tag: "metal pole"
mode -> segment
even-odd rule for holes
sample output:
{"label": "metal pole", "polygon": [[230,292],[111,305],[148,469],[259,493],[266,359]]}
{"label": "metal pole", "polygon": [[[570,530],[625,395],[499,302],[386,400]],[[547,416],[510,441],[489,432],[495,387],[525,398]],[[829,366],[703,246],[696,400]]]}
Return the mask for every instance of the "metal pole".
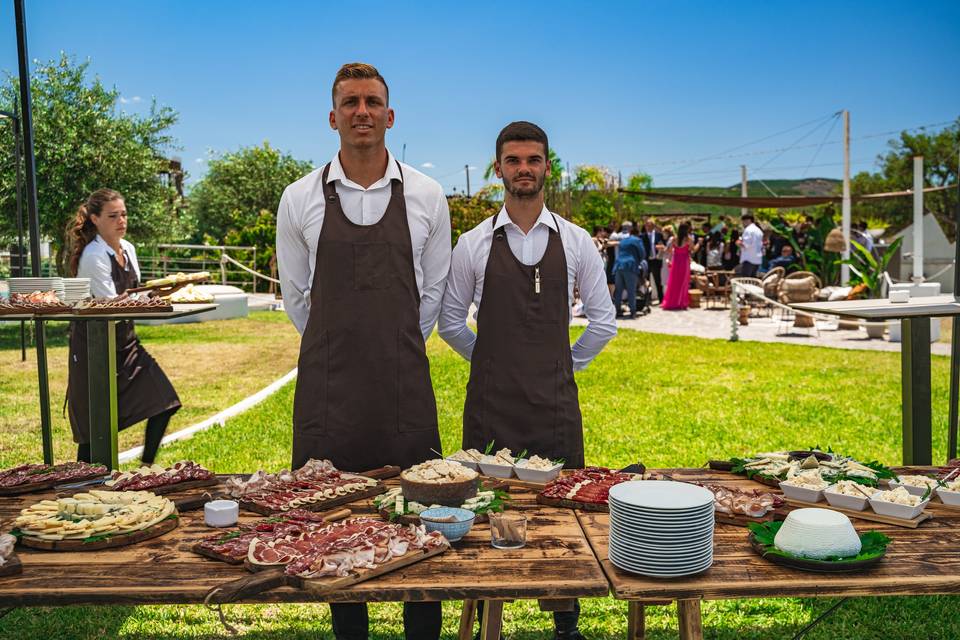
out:
{"label": "metal pole", "polygon": [[467,197],[470,197],[470,180],[469,165],[465,165],[466,181],[466,193]]}
{"label": "metal pole", "polygon": [[[19,74],[20,102],[22,110],[22,126],[28,215],[30,230],[31,266],[33,277],[40,276],[40,240],[32,118],[29,61],[27,49],[25,17],[23,0],[14,0],[16,24]],[[53,464],[53,456],[50,403],[44,327],[43,321],[35,319],[36,342],[39,386],[41,427],[44,461],[48,464]]]}
{"label": "metal pole", "polygon": [[924,275],[924,245],[923,222],[923,156],[914,156],[913,161],[914,172],[913,179],[913,256],[912,260],[913,266],[913,273],[912,280],[916,283],[922,282]]}
{"label": "metal pole", "polygon": [[[748,197],[748,190],[747,165],[741,165],[741,195],[744,199]],[[745,207],[741,207],[741,217],[746,216],[749,210]]]}
{"label": "metal pole", "polygon": [[[948,460],[952,459],[957,457],[958,426],[958,412],[960,412],[960,361],[960,316],[955,316],[952,321],[950,380],[949,415],[948,426]],[[955,218],[955,252],[953,293],[955,300],[960,301],[960,180],[958,180],[958,199]],[[958,169],[960,169],[960,158],[958,158]]]}
{"label": "metal pole", "polygon": [[[844,163],[842,205],[842,229],[844,241],[844,249],[841,256],[845,260],[849,260],[850,256],[851,203],[850,168],[850,115],[848,110],[843,110]],[[841,269],[841,284],[846,285],[849,280],[850,270],[848,264],[842,264]]]}
{"label": "metal pole", "polygon": [[[10,120],[13,127],[14,141],[14,158],[16,181],[15,180],[16,217],[18,235],[17,254],[17,266],[15,272],[11,262],[11,274],[17,277],[23,277],[23,260],[24,252],[22,206],[22,182],[21,159],[20,126],[20,119],[18,113],[17,101],[14,99],[14,107],[12,112],[0,111],[0,117]],[[26,342],[25,321],[20,321],[21,347],[21,361],[26,362]]]}

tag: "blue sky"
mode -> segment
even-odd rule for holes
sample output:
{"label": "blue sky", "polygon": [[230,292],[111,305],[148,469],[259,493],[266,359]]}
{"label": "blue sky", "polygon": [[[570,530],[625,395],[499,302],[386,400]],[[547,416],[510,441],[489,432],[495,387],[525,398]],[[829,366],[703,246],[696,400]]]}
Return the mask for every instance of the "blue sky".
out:
{"label": "blue sky", "polygon": [[[827,117],[842,108],[851,110],[854,171],[870,169],[894,130],[954,120],[960,113],[959,2],[582,2],[522,3],[384,2],[344,3],[276,1],[269,3],[170,0],[166,2],[26,0],[30,56],[45,61],[65,52],[92,62],[92,70],[123,93],[127,111],[143,111],[151,97],[181,113],[174,133],[182,148],[170,152],[181,157],[194,180],[203,174],[208,153],[228,151],[266,141],[298,157],[321,165],[336,153],[339,140],[327,124],[330,84],[340,63],[357,60],[374,63],[388,80],[398,123],[388,134],[388,145],[397,156],[406,143],[406,161],[438,179],[448,192],[464,188],[464,165],[473,166],[472,185],[476,190],[499,129],[513,119],[529,119],[544,127],[561,158],[570,164],[599,164],[626,175],[640,169],[652,174],[656,186],[732,184],[739,181],[740,163],[761,179],[842,175],[841,127]],[[12,1],[0,2],[0,70],[16,72],[16,53]],[[746,144],[805,123],[810,124],[753,144]],[[725,157],[694,163],[688,161],[720,154]]]}

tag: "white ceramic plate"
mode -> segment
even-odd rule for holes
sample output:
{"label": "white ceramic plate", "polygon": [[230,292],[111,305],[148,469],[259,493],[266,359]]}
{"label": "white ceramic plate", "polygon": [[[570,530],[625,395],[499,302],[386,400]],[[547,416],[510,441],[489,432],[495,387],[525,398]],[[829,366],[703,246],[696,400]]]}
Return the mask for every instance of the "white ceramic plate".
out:
{"label": "white ceramic plate", "polygon": [[626,482],[616,485],[610,489],[610,498],[626,505],[667,511],[695,509],[708,504],[712,507],[714,500],[714,496],[712,492],[702,487],[687,483],[668,481],[647,481],[642,480]]}
{"label": "white ceramic plate", "polygon": [[531,482],[545,483],[557,478],[563,467],[563,463],[559,463],[547,470],[528,469],[520,465],[514,465],[514,472],[519,479]]}
{"label": "white ceramic plate", "polygon": [[480,469],[483,474],[489,476],[503,478],[509,478],[513,477],[514,471],[514,467],[511,465],[506,465],[478,462]]}
{"label": "white ceramic plate", "polygon": [[829,488],[823,491],[823,495],[829,504],[835,507],[859,511],[864,511],[869,504],[867,496],[853,496],[832,492]]}
{"label": "white ceramic plate", "polygon": [[785,497],[788,498],[813,504],[822,501],[824,489],[814,489],[796,486],[780,482],[779,487],[783,492]]}
{"label": "white ceramic plate", "polygon": [[[911,485],[903,484],[899,482],[891,480],[889,483],[890,488],[894,489],[898,487],[903,487],[906,491],[912,495],[918,496],[922,497],[927,490],[927,487],[919,487]],[[931,495],[932,494],[935,489],[931,491]]]}
{"label": "white ceramic plate", "polygon": [[955,506],[960,506],[960,491],[949,491],[943,487],[939,487],[936,492],[944,504]]}

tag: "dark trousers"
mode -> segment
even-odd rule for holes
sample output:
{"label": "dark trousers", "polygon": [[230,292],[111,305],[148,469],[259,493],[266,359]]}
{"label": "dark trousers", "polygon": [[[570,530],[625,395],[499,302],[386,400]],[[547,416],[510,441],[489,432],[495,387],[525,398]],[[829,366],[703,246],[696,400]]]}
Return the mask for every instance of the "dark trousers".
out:
{"label": "dark trousers", "polygon": [[[160,444],[170,420],[178,409],[175,408],[149,418],[146,425],[144,441],[144,450],[141,459],[144,464],[152,464],[155,460]],[[77,460],[83,462],[91,462],[90,443],[80,443],[78,447]]]}
{"label": "dark trousers", "polygon": [[624,290],[626,290],[630,319],[636,316],[636,297],[638,274],[632,271],[620,270],[615,273],[615,284],[613,301],[617,316],[621,316],[621,311],[620,307]]}
{"label": "dark trousers", "polygon": [[650,273],[654,282],[657,294],[658,301],[662,301],[664,296],[662,279],[661,275],[662,267],[662,259],[653,259],[648,261]]}
{"label": "dark trousers", "polygon": [[745,277],[756,277],[760,265],[745,261],[741,262],[737,270],[737,274]]}
{"label": "dark trousers", "polygon": [[[442,621],[441,602],[422,602],[420,603],[404,603],[403,616],[404,631],[406,640],[436,640],[440,637]],[[368,612],[366,603],[330,603],[333,631],[337,640],[366,640],[368,636]]]}
{"label": "dark trousers", "polygon": [[[578,624],[580,613],[579,599],[574,599],[574,611],[562,611],[553,613],[555,630],[557,637],[568,636],[578,631]],[[477,621],[478,625],[482,619],[484,608],[484,601],[480,600],[477,604]]]}

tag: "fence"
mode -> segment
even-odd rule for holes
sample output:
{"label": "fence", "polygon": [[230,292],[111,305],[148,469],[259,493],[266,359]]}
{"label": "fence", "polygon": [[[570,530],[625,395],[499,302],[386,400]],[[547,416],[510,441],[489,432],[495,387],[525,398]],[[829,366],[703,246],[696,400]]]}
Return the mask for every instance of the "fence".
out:
{"label": "fence", "polygon": [[[176,244],[160,244],[150,251],[145,250],[138,255],[143,280],[158,278],[178,272],[191,273],[202,271],[211,271],[212,278],[221,284],[238,286],[256,293],[258,288],[257,278],[249,270],[256,270],[257,246],[232,246]],[[269,282],[267,290],[272,293],[276,291],[274,282]],[[275,268],[270,276],[276,278]]]}

